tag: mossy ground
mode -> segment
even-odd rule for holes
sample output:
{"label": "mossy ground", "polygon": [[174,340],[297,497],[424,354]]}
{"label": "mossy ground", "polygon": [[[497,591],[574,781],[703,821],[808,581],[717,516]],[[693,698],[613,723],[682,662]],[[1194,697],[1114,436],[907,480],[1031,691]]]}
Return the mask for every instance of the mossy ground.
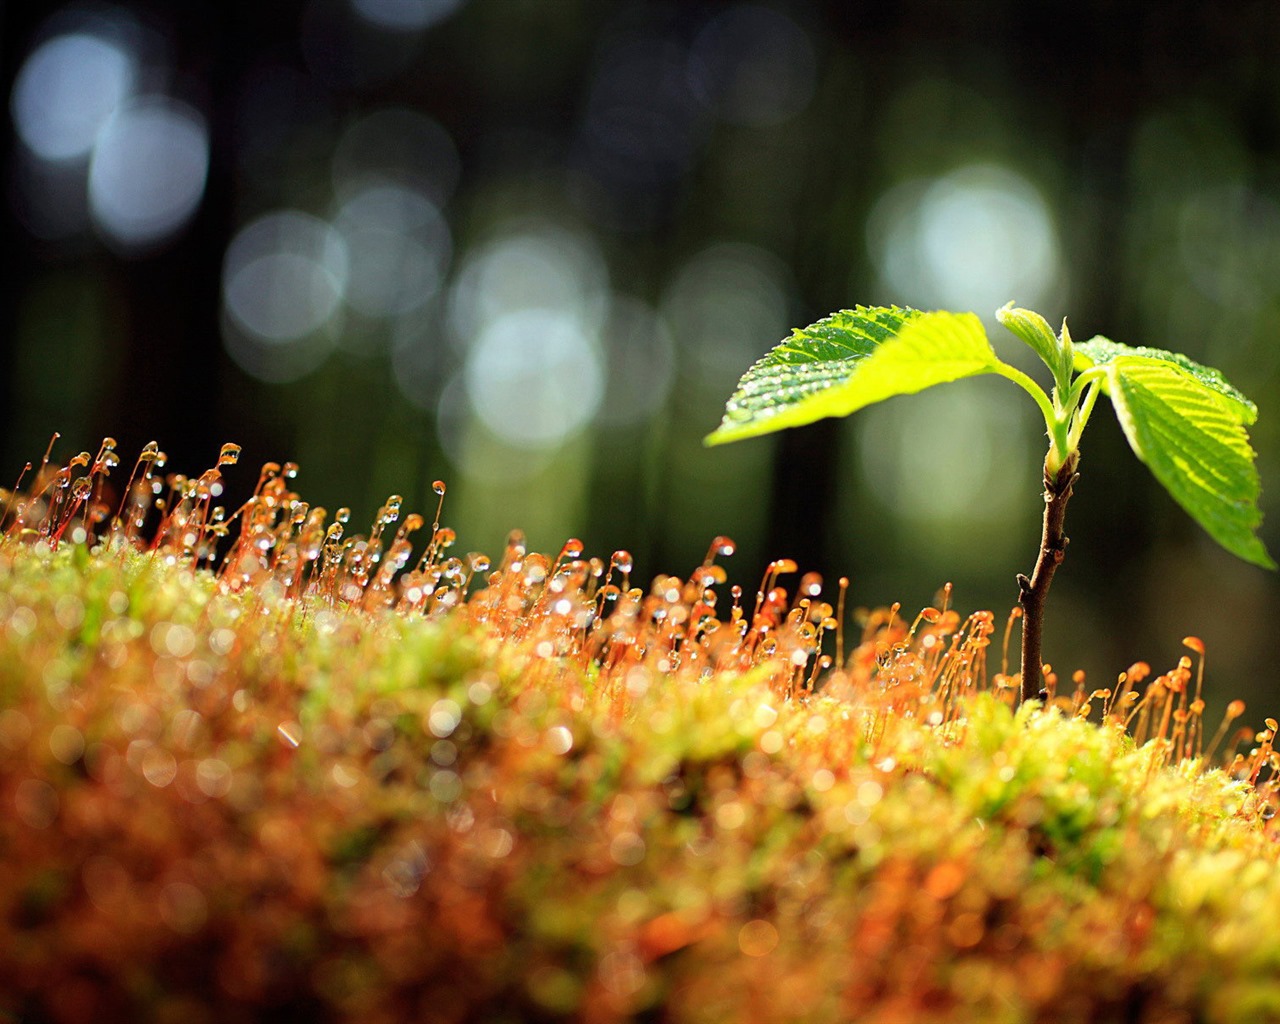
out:
{"label": "mossy ground", "polygon": [[571,549],[553,561],[512,545],[493,572],[466,573],[439,557],[379,588],[365,548],[301,570],[284,549],[313,550],[276,508],[272,546],[199,570],[181,520],[149,552],[121,534],[110,544],[54,543],[48,508],[43,521],[0,542],[0,1020],[725,1021],[1251,1021],[1280,1019],[1280,885],[1267,738],[1224,770],[1205,767],[1198,716],[1187,714],[1185,665],[1096,722],[1076,713],[1083,698],[1011,709],[1012,689],[986,668],[992,617],[931,612],[913,626],[873,614],[859,643],[833,666],[817,661],[832,614],[808,581],[789,597],[772,566],[755,610],[714,615],[723,575],[710,559],[686,581],[660,576],[645,593]]}

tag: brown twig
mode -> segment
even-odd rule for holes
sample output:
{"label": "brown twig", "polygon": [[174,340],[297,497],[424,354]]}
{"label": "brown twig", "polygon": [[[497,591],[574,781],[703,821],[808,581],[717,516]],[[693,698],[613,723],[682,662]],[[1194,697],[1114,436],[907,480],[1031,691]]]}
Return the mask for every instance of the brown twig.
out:
{"label": "brown twig", "polygon": [[1064,556],[1068,540],[1063,531],[1065,511],[1076,479],[1077,452],[1072,452],[1055,475],[1045,468],[1045,508],[1040,552],[1031,579],[1020,573],[1017,578],[1020,590],[1019,602],[1023,609],[1021,664],[1021,698],[1025,700],[1040,697],[1043,672],[1042,639],[1044,606],[1054,573]]}

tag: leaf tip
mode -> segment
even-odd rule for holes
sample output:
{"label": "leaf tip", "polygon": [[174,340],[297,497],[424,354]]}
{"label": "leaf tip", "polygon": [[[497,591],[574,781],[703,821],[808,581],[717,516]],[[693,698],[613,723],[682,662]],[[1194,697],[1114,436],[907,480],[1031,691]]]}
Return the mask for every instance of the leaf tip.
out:
{"label": "leaf tip", "polygon": [[704,436],[702,440],[704,447],[713,447],[721,445],[733,439],[727,432],[724,426],[722,425],[714,431]]}

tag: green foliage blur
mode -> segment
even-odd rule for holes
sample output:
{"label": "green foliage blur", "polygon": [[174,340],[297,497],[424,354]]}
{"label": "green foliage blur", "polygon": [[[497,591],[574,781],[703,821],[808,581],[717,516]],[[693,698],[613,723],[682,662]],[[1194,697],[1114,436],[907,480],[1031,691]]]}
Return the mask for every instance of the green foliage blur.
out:
{"label": "green foliage blur", "polygon": [[[181,4],[7,5],[0,14],[0,63],[6,99],[0,334],[0,487],[41,454],[56,429],[63,459],[111,434],[126,453],[156,438],[179,473],[204,470],[224,440],[243,444],[246,456],[228,484],[247,493],[262,460],[298,461],[303,496],[366,522],[389,493],[431,512],[435,478],[448,481],[445,515],[466,550],[496,551],[513,526],[544,550],[577,535],[592,553],[631,549],[640,575],[689,572],[718,533],[738,542],[730,574],[750,591],[769,560],[787,556],[830,577],[849,576],[853,603],[924,605],[950,580],[958,606],[1007,612],[1035,555],[1041,507],[1036,412],[1002,400],[1003,381],[977,380],[780,436],[709,451],[700,446],[742,370],[797,325],[854,302],[974,310],[989,324],[1007,300],[1071,320],[1072,334],[1171,349],[1218,368],[1256,403],[1265,541],[1275,549],[1280,515],[1280,203],[1280,11],[1270,4],[1076,5],[1016,2],[632,3],[597,0],[319,0],[266,4],[194,2]],[[1044,654],[1064,676],[1081,667],[1101,687],[1134,660],[1171,663],[1188,633],[1207,643],[1210,694],[1273,704],[1277,580],[1217,549],[1134,462],[1109,411],[1100,408],[1085,443],[1067,558],[1056,582]],[[1038,372],[1012,339],[1000,357]]]}

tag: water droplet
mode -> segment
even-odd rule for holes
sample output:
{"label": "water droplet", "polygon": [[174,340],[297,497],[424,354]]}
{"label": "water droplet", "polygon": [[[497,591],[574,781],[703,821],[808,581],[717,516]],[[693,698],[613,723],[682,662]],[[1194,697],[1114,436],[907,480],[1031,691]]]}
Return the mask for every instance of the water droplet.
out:
{"label": "water droplet", "polygon": [[435,494],[442,497],[446,492],[446,485],[444,481],[440,480],[435,480],[432,485],[432,488]]}

